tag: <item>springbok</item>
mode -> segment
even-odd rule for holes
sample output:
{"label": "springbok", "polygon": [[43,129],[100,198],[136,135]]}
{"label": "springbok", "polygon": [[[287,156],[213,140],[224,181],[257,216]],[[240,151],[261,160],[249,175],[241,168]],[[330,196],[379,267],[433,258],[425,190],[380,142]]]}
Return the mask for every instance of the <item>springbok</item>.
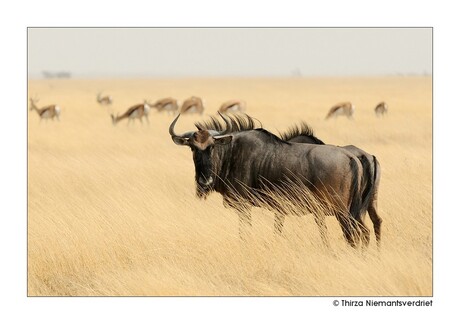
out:
{"label": "springbok", "polygon": [[178,109],[178,104],[176,99],[169,97],[161,99],[160,99],[155,102],[152,106],[152,107],[157,109],[158,113],[159,112],[167,111],[169,113],[175,114]]}
{"label": "springbok", "polygon": [[241,100],[231,100],[224,102],[221,106],[218,111],[221,113],[234,112],[244,112],[246,109],[246,102]]}
{"label": "springbok", "polygon": [[109,95],[102,97],[100,91],[97,96],[97,102],[102,105],[111,105],[113,102],[113,98],[110,96]]}
{"label": "springbok", "polygon": [[343,115],[349,118],[352,118],[355,109],[354,105],[350,102],[342,102],[332,107],[329,111],[326,117],[326,119],[328,119],[333,116],[335,117]]}
{"label": "springbok", "polygon": [[180,112],[181,114],[192,113],[196,113],[203,114],[204,108],[202,99],[198,97],[194,96],[191,97],[185,100],[181,107]]}
{"label": "springbok", "polygon": [[56,105],[51,105],[41,108],[37,108],[36,103],[40,100],[36,99],[29,98],[30,100],[30,111],[34,110],[37,111],[37,112],[40,117],[40,121],[43,119],[50,119],[54,120],[55,116],[59,122],[59,118],[61,111],[60,107]]}
{"label": "springbok", "polygon": [[134,118],[139,118],[139,119],[142,124],[142,117],[145,117],[148,123],[149,123],[148,115],[150,111],[150,107],[146,100],[144,103],[135,105],[129,108],[123,115],[119,116],[117,114],[116,118],[112,113],[111,116],[113,124],[114,125],[115,125],[120,121],[126,118],[128,118],[128,125]]}
{"label": "springbok", "polygon": [[375,108],[374,110],[377,117],[384,116],[388,111],[388,105],[384,102],[380,102]]}

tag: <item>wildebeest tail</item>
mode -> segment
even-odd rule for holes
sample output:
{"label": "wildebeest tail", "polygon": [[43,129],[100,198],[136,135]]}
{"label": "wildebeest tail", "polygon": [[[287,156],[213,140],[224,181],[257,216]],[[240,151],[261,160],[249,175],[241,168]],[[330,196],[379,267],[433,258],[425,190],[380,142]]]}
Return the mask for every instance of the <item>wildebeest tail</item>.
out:
{"label": "wildebeest tail", "polygon": [[375,181],[377,173],[376,167],[377,169],[376,159],[374,155],[373,158],[372,165],[369,159],[364,155],[360,155],[359,158],[361,162],[363,169],[363,174],[361,184],[363,189],[362,194],[362,203],[360,211],[361,214],[364,214],[368,208],[373,195],[375,185]]}
{"label": "wildebeest tail", "polygon": [[360,218],[362,206],[362,198],[360,190],[359,191],[360,185],[359,169],[358,162],[354,158],[350,158],[350,165],[352,172],[352,185],[350,189],[351,193],[352,200],[351,198],[350,212],[353,218],[356,220]]}
{"label": "wildebeest tail", "polygon": [[374,173],[374,188],[372,191],[372,199],[376,199],[377,192],[379,184],[380,178],[381,169],[380,171],[380,165],[376,157],[374,156],[373,155]]}

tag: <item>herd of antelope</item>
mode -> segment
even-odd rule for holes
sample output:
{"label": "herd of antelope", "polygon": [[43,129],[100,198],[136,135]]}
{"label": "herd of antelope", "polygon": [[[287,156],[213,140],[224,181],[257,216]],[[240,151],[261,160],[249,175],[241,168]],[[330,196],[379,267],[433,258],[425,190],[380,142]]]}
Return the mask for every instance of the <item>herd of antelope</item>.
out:
{"label": "herd of antelope", "polygon": [[[204,111],[204,106],[203,101],[200,97],[190,96],[180,105],[177,100],[171,97],[162,98],[153,103],[151,103],[146,100],[142,103],[131,106],[121,115],[115,116],[111,114],[113,125],[117,124],[120,120],[128,119],[128,124],[136,118],[142,122],[144,117],[149,123],[148,115],[151,109],[155,109],[159,112],[166,112],[173,115],[180,114],[188,114],[197,113],[202,115]],[[40,108],[36,106],[38,99],[30,98],[30,110],[36,110],[40,117],[40,121],[43,119],[59,119],[61,110],[59,106],[55,105],[50,105]],[[332,117],[345,116],[352,119],[355,109],[354,105],[350,102],[342,102],[330,108],[325,118],[328,119]],[[246,101],[236,99],[227,101],[222,104],[218,110],[219,113],[225,114],[231,112],[244,112],[246,109]],[[99,104],[105,106],[109,106],[113,104],[113,99],[110,95],[103,96],[98,92],[96,99]],[[384,102],[380,102],[374,109],[376,116],[381,117],[388,113],[388,105]]]}
{"label": "herd of antelope", "polygon": [[[142,122],[143,118],[144,118],[149,122],[148,116],[151,109],[155,109],[159,112],[166,112],[175,115],[178,113],[183,114],[189,114],[196,113],[202,115],[204,111],[204,106],[203,101],[200,97],[192,96],[188,98],[180,105],[176,99],[169,97],[160,99],[153,103],[151,103],[146,100],[142,103],[131,106],[121,115],[117,114],[117,116],[111,114],[111,118],[114,125],[115,125],[122,120],[128,119],[128,124],[136,118]],[[36,105],[38,99],[30,98],[30,110],[36,110],[40,117],[40,120],[45,119],[50,119],[54,120],[55,116],[59,121],[60,109],[57,105],[50,105],[39,109]],[[221,113],[236,112],[244,112],[246,109],[246,102],[242,100],[230,100],[223,103],[217,111]],[[101,92],[97,93],[96,101],[102,106],[109,106],[113,104],[113,98],[109,95],[102,96]]]}

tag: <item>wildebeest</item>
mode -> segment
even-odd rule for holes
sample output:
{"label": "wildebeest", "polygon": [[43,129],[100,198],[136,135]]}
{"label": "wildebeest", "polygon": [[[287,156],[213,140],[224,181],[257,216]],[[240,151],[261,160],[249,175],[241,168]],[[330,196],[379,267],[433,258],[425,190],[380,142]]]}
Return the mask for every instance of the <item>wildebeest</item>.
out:
{"label": "wildebeest", "polygon": [[186,113],[196,113],[203,114],[204,108],[202,99],[198,97],[194,96],[192,96],[184,101],[181,107],[180,112],[181,114]]}
{"label": "wildebeest", "polygon": [[[275,230],[281,232],[285,214],[279,206],[280,198],[286,198],[294,201],[303,198],[294,196],[272,197],[265,195],[268,188],[273,194],[289,192],[291,185],[300,183],[324,205],[333,208],[347,242],[352,246],[356,246],[361,239],[366,245],[366,239],[369,235],[368,230],[363,224],[362,216],[367,209],[373,187],[372,181],[364,181],[363,168],[358,158],[353,154],[341,148],[329,145],[320,145],[286,142],[263,128],[255,128],[254,120],[248,116],[243,117],[239,116],[225,117],[221,115],[225,122],[225,127],[220,124],[218,120],[212,117],[210,122],[196,123],[197,131],[190,131],[178,136],[174,131],[174,127],[180,115],[180,113],[170,125],[169,132],[175,144],[188,146],[192,149],[195,168],[196,195],[200,198],[205,198],[210,192],[215,191],[222,194],[225,206],[235,208],[240,215],[240,224],[251,224],[251,217],[248,211],[251,206],[269,207],[280,212],[275,214]],[[364,198],[362,192],[369,192]],[[361,188],[365,182],[367,188]],[[323,226],[319,220],[318,225]]]}
{"label": "wildebeest", "polygon": [[160,99],[155,102],[152,106],[152,107],[157,109],[158,112],[163,112],[165,111],[169,113],[175,114],[178,109],[178,105],[177,100],[171,97],[167,97],[167,98]]}
{"label": "wildebeest", "polygon": [[144,103],[135,105],[129,108],[128,109],[125,113],[120,116],[117,115],[116,118],[112,113],[111,115],[112,121],[115,126],[119,121],[128,118],[128,124],[133,120],[136,118],[140,118],[139,119],[142,124],[142,117],[146,118],[147,122],[149,122],[148,115],[150,111],[150,106],[145,100]]}
{"label": "wildebeest", "polygon": [[388,105],[384,102],[380,102],[375,108],[374,110],[376,115],[379,117],[380,116],[384,116],[387,112],[388,114]]}
{"label": "wildebeest", "polygon": [[[347,145],[341,147],[356,156],[360,160],[363,167],[364,176],[363,180],[373,182],[373,185],[369,186],[365,185],[362,187],[372,189],[371,195],[367,210],[373,224],[377,245],[380,246],[381,234],[381,226],[382,220],[378,214],[377,209],[378,190],[381,176],[380,165],[376,157],[353,145]],[[325,143],[314,135],[313,131],[306,123],[302,122],[299,127],[294,126],[286,132],[279,135],[283,140],[294,143],[305,143],[310,144],[325,145]],[[363,196],[367,196],[369,192],[363,192]],[[369,238],[366,238],[368,243]]]}
{"label": "wildebeest", "polygon": [[102,96],[101,95],[100,91],[97,95],[97,102],[102,105],[111,105],[113,103],[113,99],[110,95]]}
{"label": "wildebeest", "polygon": [[350,102],[343,102],[336,105],[331,108],[326,116],[326,120],[332,117],[342,116],[341,115],[345,116],[349,118],[352,118],[355,109],[354,105]]}
{"label": "wildebeest", "polygon": [[221,106],[218,111],[221,113],[234,112],[244,112],[246,109],[246,102],[242,100],[231,100],[224,102]]}
{"label": "wildebeest", "polygon": [[30,111],[35,110],[38,114],[40,118],[40,123],[42,119],[50,119],[54,120],[55,116],[59,122],[59,118],[61,111],[60,107],[56,105],[50,105],[40,108],[37,107],[36,104],[38,101],[38,99],[35,99],[29,98],[30,102]]}

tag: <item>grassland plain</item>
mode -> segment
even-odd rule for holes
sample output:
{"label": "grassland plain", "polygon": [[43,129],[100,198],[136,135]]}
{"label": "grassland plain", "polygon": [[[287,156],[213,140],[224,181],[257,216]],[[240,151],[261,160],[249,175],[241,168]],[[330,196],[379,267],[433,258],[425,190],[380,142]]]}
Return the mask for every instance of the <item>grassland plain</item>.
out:
{"label": "grassland plain", "polygon": [[[62,107],[61,121],[41,121],[33,110],[28,114],[28,296],[393,296],[432,296],[432,77],[380,77],[376,78],[201,79],[28,80],[28,97],[39,96],[39,106],[55,103]],[[323,248],[318,230],[312,216],[291,216],[286,219],[284,238],[273,235],[273,214],[264,209],[253,208],[254,222],[250,240],[244,244],[239,238],[237,213],[223,207],[220,195],[214,193],[205,201],[196,199],[194,189],[194,169],[190,150],[173,144],[167,130],[173,116],[152,111],[149,124],[136,122],[128,126],[124,121],[113,127],[109,113],[122,113],[131,105],[168,96],[183,100],[192,94],[205,98],[205,115],[182,116],[175,128],[179,132],[193,129],[193,122],[215,114],[221,102],[238,97],[247,101],[247,113],[261,121],[264,127],[276,134],[302,120],[309,123],[318,137],[327,143],[339,145],[353,144],[377,156],[382,168],[379,198],[379,212],[384,221],[382,248],[378,254],[374,236],[365,254],[347,247],[335,218],[327,219],[332,252]],[[324,117],[330,107],[340,101],[352,101],[356,108],[353,121],[342,117],[326,121]],[[100,91],[113,95],[114,103],[109,107],[99,106],[95,95]],[[376,118],[372,109],[382,100],[388,102],[389,114],[383,118]]]}

